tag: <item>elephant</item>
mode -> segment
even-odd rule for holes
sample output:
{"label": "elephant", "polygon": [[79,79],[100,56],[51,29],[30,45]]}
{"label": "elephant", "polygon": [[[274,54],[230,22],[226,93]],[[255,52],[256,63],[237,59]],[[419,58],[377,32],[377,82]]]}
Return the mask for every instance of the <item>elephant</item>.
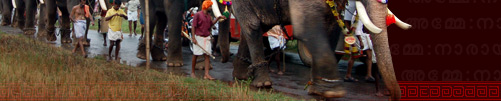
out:
{"label": "elephant", "polygon": [[13,5],[11,0],[1,0],[0,3],[1,7],[0,9],[2,13],[2,20],[1,24],[2,26],[6,26],[11,24],[11,17],[12,13]]}
{"label": "elephant", "polygon": [[[56,20],[53,18],[56,18],[56,11],[58,7],[62,14],[61,21],[61,30],[60,28],[61,36],[61,43],[71,43],[72,41],[70,37],[71,30],[70,29],[70,20],[69,16],[71,11],[74,6],[79,4],[80,0],[42,0],[45,2],[44,15],[46,22],[47,20],[45,27],[47,28],[41,32],[43,35],[47,35],[47,40],[49,41],[53,41],[57,40],[55,33],[55,25],[54,27]],[[88,6],[93,7],[95,0],[86,0]],[[90,21],[91,20],[87,19],[87,29],[90,25]],[[88,29],[85,32],[84,38],[87,39]],[[87,42],[83,45],[88,45],[89,43]],[[91,15],[93,11],[94,10],[90,10]]]}
{"label": "elephant", "polygon": [[[17,22],[16,26],[23,30],[24,34],[28,35],[32,35],[36,32],[35,27],[35,14],[37,10],[37,1],[35,0],[14,0],[11,2],[14,2],[16,8],[15,13],[17,14],[15,18],[16,18]],[[6,0],[3,2],[7,2],[10,0]],[[5,8],[8,9],[9,7]]]}
{"label": "elephant", "polygon": [[[200,7],[203,1],[204,0],[149,0],[149,17],[145,17],[152,23],[149,24],[150,28],[150,39],[153,35],[156,38],[152,40],[152,48],[147,51],[151,51],[151,56],[153,60],[159,60],[163,61],[167,60],[168,66],[173,67],[177,67],[183,65],[181,50],[182,43],[181,40],[181,29],[183,17],[182,16],[185,11],[192,7]],[[221,52],[223,57],[222,62],[228,61],[229,55],[229,20],[225,20],[219,23],[219,44],[221,48]],[[168,54],[167,57],[161,47],[163,47],[164,39],[163,41],[164,36],[162,32],[167,25],[169,26],[168,29],[169,43]],[[146,59],[146,52],[145,48],[146,46],[144,37],[138,45],[138,51],[136,56],[141,59]],[[213,9],[217,8],[221,9],[221,10],[213,10],[214,13],[222,14],[219,13],[223,10],[219,3],[214,3]],[[140,0],[141,7],[145,7],[145,0]],[[154,34],[154,30],[156,25],[156,34]],[[141,12],[145,12],[145,9],[141,9]]]}
{"label": "elephant", "polygon": [[[327,97],[342,97],[347,93],[343,87],[342,80],[339,76],[336,58],[333,50],[337,44],[341,33],[346,33],[348,29],[340,29],[335,17],[325,0],[312,0],[305,2],[302,0],[233,0],[233,13],[240,24],[242,33],[237,56],[233,63],[234,67],[233,76],[238,79],[246,79],[253,76],[251,85],[258,87],[271,87],[272,83],[267,70],[269,67],[264,55],[262,34],[276,25],[293,25],[294,32],[293,37],[303,44],[311,54],[311,81],[307,85],[311,85],[308,89],[308,94],[315,94]],[[373,0],[357,1],[357,11],[365,27],[371,32],[377,60],[377,63],[385,83],[391,94],[391,99],[397,100],[400,99],[400,89],[396,80],[391,58],[387,35],[386,16],[391,13],[387,8],[386,4]],[[396,18],[396,25],[404,29],[412,27]],[[346,0],[334,0],[336,5],[343,4]]]}

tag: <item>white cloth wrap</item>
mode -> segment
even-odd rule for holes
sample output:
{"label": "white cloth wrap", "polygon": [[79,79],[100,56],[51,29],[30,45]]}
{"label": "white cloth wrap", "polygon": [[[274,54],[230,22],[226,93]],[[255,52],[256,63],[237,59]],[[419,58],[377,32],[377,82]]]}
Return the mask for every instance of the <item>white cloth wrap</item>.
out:
{"label": "white cloth wrap", "polygon": [[112,31],[110,28],[108,31],[108,39],[112,41],[122,40],[122,32],[120,31]]}
{"label": "white cloth wrap", "polygon": [[[210,48],[212,48],[211,37],[207,36],[209,37],[203,37],[196,35],[195,34],[195,39],[197,42],[201,47],[197,46],[198,45],[193,45],[193,54],[195,55],[199,55],[208,54],[212,53],[212,49]],[[210,53],[205,53],[205,52],[202,48],[206,50],[208,52]]]}
{"label": "white cloth wrap", "polygon": [[76,38],[82,38],[80,37],[84,36],[86,29],[86,20],[76,20],[78,21],[74,22],[74,33],[76,34],[74,34]]}
{"label": "white cloth wrap", "polygon": [[136,11],[132,11],[128,10],[127,13],[127,17],[128,21],[137,21],[138,19],[138,12]]}

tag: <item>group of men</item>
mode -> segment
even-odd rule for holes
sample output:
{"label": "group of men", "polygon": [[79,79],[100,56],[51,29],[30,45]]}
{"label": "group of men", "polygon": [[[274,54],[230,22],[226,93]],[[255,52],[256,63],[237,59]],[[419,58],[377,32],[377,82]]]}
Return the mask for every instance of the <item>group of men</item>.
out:
{"label": "group of men", "polygon": [[[122,29],[121,28],[123,19],[127,19],[136,22],[139,14],[131,14],[133,13],[137,13],[137,9],[140,3],[136,0],[131,0],[130,3],[136,3],[137,1],[136,7],[129,8],[129,14],[126,14],[119,6],[123,3],[119,0],[114,0],[112,3],[112,9],[105,10],[101,10],[101,16],[99,30],[100,33],[103,34],[104,40],[104,46],[107,46],[106,41],[106,37],[110,42],[108,59],[112,59],[111,54],[114,45],[115,47],[115,60],[118,60],[118,55],[120,48],[120,43],[123,39]],[[74,6],[70,14],[70,18],[73,23],[73,30],[74,34],[77,39],[76,45],[72,52],[76,52],[79,47],[84,56],[86,56],[83,45],[82,43],[87,40],[83,38],[86,29],[86,19],[90,19],[92,25],[94,25],[94,20],[92,16],[89,11],[89,5],[86,5],[86,0],[79,0],[81,1],[79,5]],[[126,16],[128,15],[136,15],[134,16]]]}

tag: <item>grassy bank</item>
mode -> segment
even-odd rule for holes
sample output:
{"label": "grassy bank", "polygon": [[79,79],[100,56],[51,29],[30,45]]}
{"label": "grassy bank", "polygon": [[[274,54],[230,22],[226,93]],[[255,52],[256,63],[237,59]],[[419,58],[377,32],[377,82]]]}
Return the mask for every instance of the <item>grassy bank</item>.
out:
{"label": "grassy bank", "polygon": [[222,82],[203,80],[163,73],[157,71],[123,65],[112,62],[107,62],[101,57],[97,57],[88,59],[84,58],[79,55],[74,55],[68,50],[51,46],[42,42],[27,38],[21,35],[0,34],[0,90],[4,90],[0,94],[0,99],[13,99],[72,100],[117,100],[121,99],[132,100],[176,100],[180,99],[185,100],[291,100],[292,98],[280,94],[260,91],[252,91],[247,87],[248,83],[237,83],[230,85]]}

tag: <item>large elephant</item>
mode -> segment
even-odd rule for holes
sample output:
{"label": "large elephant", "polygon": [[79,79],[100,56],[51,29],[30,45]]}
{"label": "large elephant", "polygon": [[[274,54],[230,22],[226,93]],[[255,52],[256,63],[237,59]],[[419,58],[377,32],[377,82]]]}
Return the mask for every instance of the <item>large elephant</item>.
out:
{"label": "large elephant", "polygon": [[[183,64],[182,58],[181,41],[181,37],[182,16],[185,11],[189,8],[194,7],[200,7],[203,1],[204,0],[149,0],[149,17],[144,17],[150,20],[150,39],[153,35],[155,39],[152,40],[152,48],[148,51],[151,51],[151,55],[153,60],[167,60],[168,66],[182,66]],[[223,62],[227,62],[229,55],[229,19],[219,23],[219,42],[223,56]],[[168,54],[167,57],[162,49],[164,40],[163,41],[164,36],[162,32],[167,25],[169,26],[168,29],[169,43]],[[138,47],[137,57],[141,59],[146,59],[145,38],[142,39]],[[141,6],[145,7],[144,0],[140,0]],[[216,7],[222,10],[221,6],[213,5]],[[219,13],[222,11],[218,10],[213,13]],[[144,12],[145,12],[145,9],[140,9]],[[156,31],[152,31],[156,28]]]}
{"label": "large elephant", "polygon": [[[55,26],[54,26],[56,21],[55,19],[57,15],[56,13],[58,7],[62,14],[61,18],[61,27],[60,31],[61,37],[61,43],[71,43],[72,41],[70,37],[71,30],[70,29],[70,18],[69,18],[72,8],[80,3],[80,0],[44,0],[45,4],[45,10],[44,8],[45,17],[44,15],[46,22],[47,20],[45,27],[47,28],[40,34],[47,35],[47,40],[49,41],[53,41],[57,40],[55,32]],[[88,6],[93,7],[95,0],[86,0]],[[88,18],[87,21],[87,28],[90,26],[90,22]],[[84,37],[86,40],[87,38],[88,29],[87,29],[87,30]],[[91,15],[93,11],[94,10],[90,10]],[[89,43],[84,43],[84,45],[88,44]]]}
{"label": "large elephant", "polygon": [[[307,2],[300,0],[233,0],[233,10],[236,18],[240,24],[242,36],[237,56],[239,58],[234,60],[234,69],[233,76],[239,79],[246,79],[249,77],[253,77],[252,85],[258,87],[270,87],[272,83],[269,77],[268,70],[268,66],[263,51],[263,43],[262,34],[271,28],[276,25],[287,25],[292,24],[294,29],[294,37],[306,46],[307,50],[312,53],[311,72],[311,85],[308,89],[308,93],[321,95],[325,97],[342,97],[347,93],[342,86],[342,80],[339,76],[336,59],[333,50],[337,43],[341,32],[346,32],[346,29],[338,30],[339,26],[334,15],[325,0],[311,0]],[[387,13],[386,5],[375,0],[363,0],[364,4],[357,0],[357,10],[361,20],[364,24],[373,33],[374,46],[379,67],[385,83],[392,95],[392,99],[400,99],[400,89],[396,80],[389,49],[386,27],[386,16],[390,13]],[[404,23],[396,18],[399,26],[405,29],[411,26]],[[343,4],[344,0],[334,0],[337,5]],[[370,16],[365,12],[369,12]],[[368,6],[367,11],[365,6]]]}

